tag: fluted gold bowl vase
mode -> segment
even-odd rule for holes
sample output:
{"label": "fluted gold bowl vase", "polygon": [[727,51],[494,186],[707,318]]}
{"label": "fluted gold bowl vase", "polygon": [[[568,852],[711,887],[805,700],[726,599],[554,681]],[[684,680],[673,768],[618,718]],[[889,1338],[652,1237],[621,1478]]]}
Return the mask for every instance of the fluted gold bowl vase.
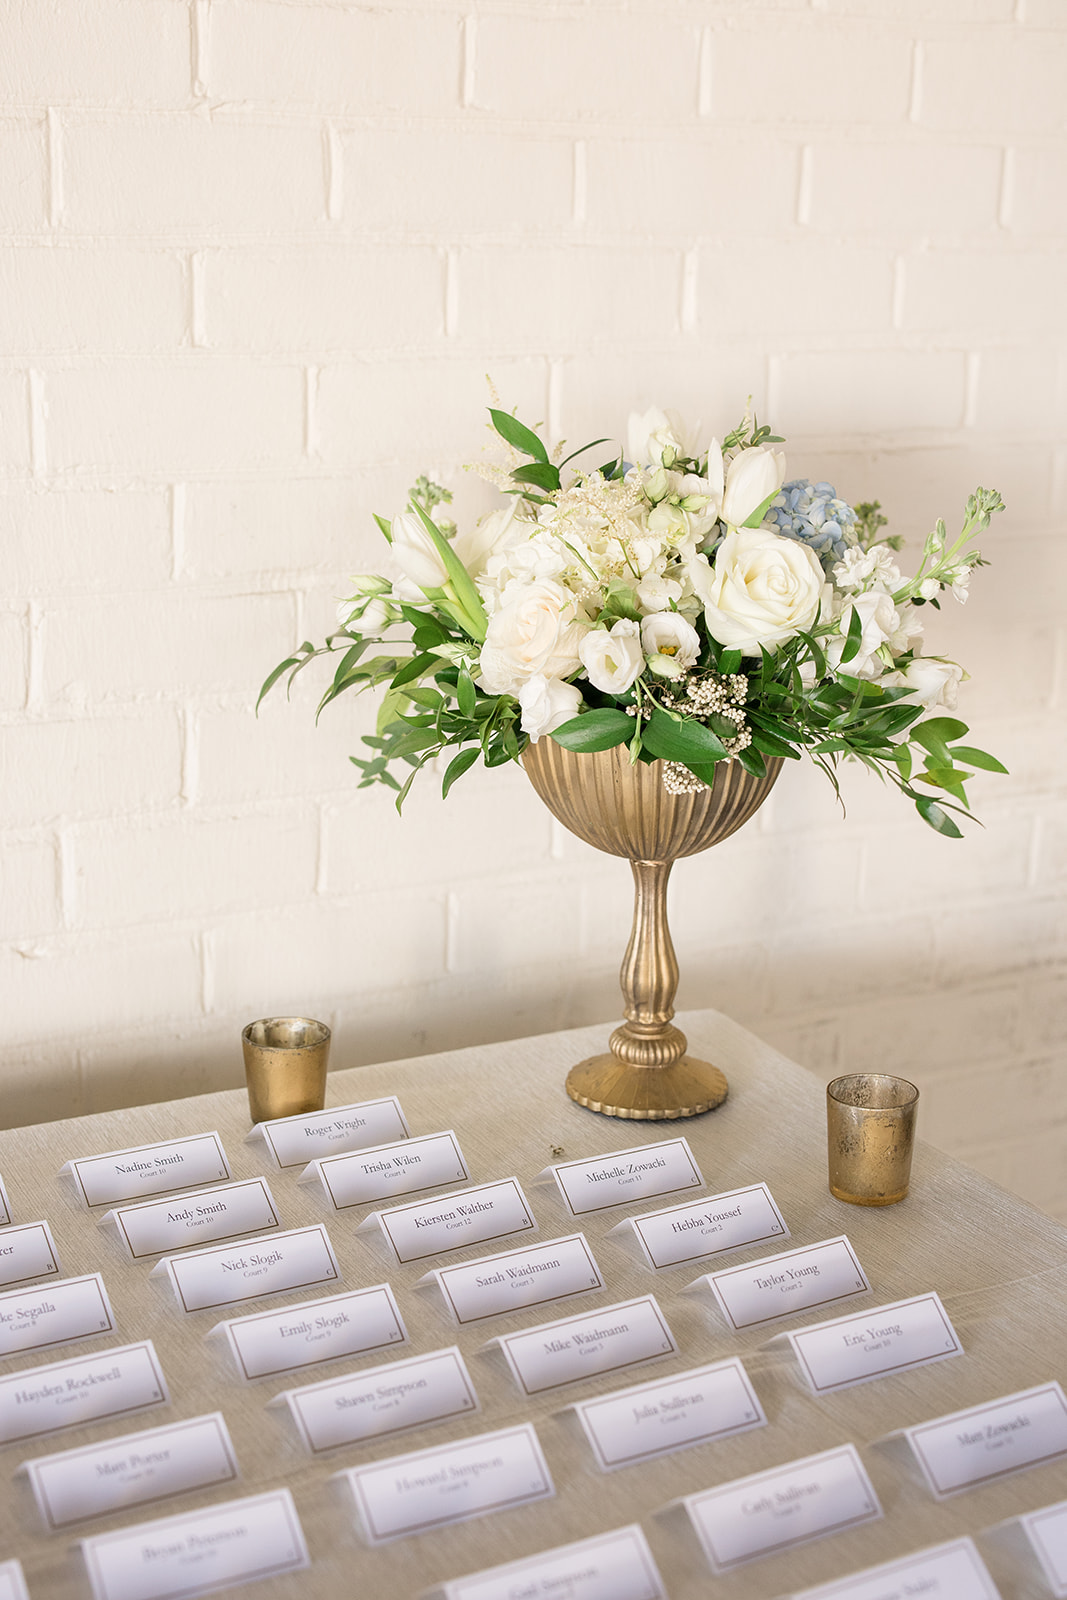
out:
{"label": "fluted gold bowl vase", "polygon": [[730,836],[752,816],[771,791],[782,761],[768,759],[766,777],[751,776],[734,760],[716,765],[714,786],[689,794],[670,794],[663,786],[661,762],[632,764],[626,745],[590,755],[572,753],[546,737],[526,749],[522,759],[535,790],[561,824],[595,848],[630,860],[636,890],[633,924],[620,975],[626,1019],[611,1035],[608,1052],[581,1061],[567,1076],[566,1091],[576,1102],[602,1114],[641,1121],[691,1117],[715,1108],[727,1097],[728,1083],[719,1068],[687,1055],[687,1038],[672,1022],[679,969],[668,925],[665,895],[674,860],[703,851]]}

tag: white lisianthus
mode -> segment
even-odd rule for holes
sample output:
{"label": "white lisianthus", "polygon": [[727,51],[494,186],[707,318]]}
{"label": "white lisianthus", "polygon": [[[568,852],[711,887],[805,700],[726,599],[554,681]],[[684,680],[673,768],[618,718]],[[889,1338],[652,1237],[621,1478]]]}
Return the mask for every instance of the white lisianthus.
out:
{"label": "white lisianthus", "polygon": [[530,678],[519,688],[517,696],[521,709],[521,727],[533,743],[576,715],[582,703],[581,693],[576,686],[557,678],[549,678],[540,673]]}
{"label": "white lisianthus", "polygon": [[646,614],[668,610],[672,602],[676,603],[682,598],[683,586],[680,581],[651,573],[636,585],[635,591],[639,605]]}
{"label": "white lisianthus", "polygon": [[809,628],[818,620],[827,588],[819,561],[809,546],[781,537],[768,529],[731,528],[716,551],[713,565],[693,560],[688,569],[693,586],[704,601],[706,626],[710,635],[720,643],[748,655],[759,655],[762,647],[772,648]]}
{"label": "white lisianthus", "polygon": [[415,513],[405,512],[394,517],[392,524],[392,553],[405,578],[422,594],[429,590],[443,587],[448,577],[441,557],[429,534]]}
{"label": "white lisianthus", "polygon": [[763,505],[778,494],[785,477],[786,459],[783,452],[757,446],[740,451],[731,461],[726,471],[720,516],[729,527],[742,528]]}
{"label": "white lisianthus", "polygon": [[638,622],[628,619],[619,619],[610,630],[592,629],[585,633],[579,645],[579,656],[587,677],[594,687],[606,693],[620,695],[630,688],[644,667],[644,659]]}
{"label": "white lisianthus", "polygon": [[389,580],[377,575],[364,574],[352,577],[353,592],[350,598],[339,602],[337,609],[338,622],[344,629],[358,624],[358,631],[370,635],[379,634],[400,618],[400,610],[392,603],[391,584]]}
{"label": "white lisianthus", "polygon": [[[880,590],[873,590],[858,595],[846,604],[839,618],[839,633],[828,640],[826,646],[827,661],[835,670],[839,669],[851,677],[862,679],[880,678],[885,670],[885,662],[878,652],[886,645],[903,644],[903,618],[893,603],[892,596]],[[859,649],[852,659],[842,665],[842,656],[854,613],[859,615],[861,626]]]}
{"label": "white lisianthus", "polygon": [[536,674],[563,678],[579,666],[578,641],[584,630],[575,620],[573,597],[560,585],[550,580],[527,585],[515,585],[512,595],[492,614],[479,658],[479,686],[491,693],[517,693],[521,685]]}
{"label": "white lisianthus", "polygon": [[887,675],[880,681],[888,686],[907,687],[928,711],[942,706],[950,711],[956,709],[958,698],[958,686],[964,676],[962,668],[957,663],[919,656],[912,660],[905,669]]}
{"label": "white lisianthus", "polygon": [[699,453],[700,426],[690,429],[676,412],[664,412],[653,406],[643,414],[631,413],[627,433],[627,459],[636,466],[669,467],[680,457],[696,457]]}
{"label": "white lisianthus", "polygon": [[662,611],[643,618],[640,627],[641,644],[648,661],[649,668],[659,676],[677,678],[695,664],[700,655],[700,638],[695,628],[679,614],[671,611]]}

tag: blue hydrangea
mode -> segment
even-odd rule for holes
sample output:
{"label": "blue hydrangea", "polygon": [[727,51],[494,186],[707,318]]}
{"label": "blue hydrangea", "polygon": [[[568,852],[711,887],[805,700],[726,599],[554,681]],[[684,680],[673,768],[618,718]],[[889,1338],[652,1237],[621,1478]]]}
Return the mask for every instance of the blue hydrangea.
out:
{"label": "blue hydrangea", "polygon": [[856,543],[854,529],[857,519],[853,508],[837,497],[834,487],[826,481],[794,480],[785,483],[765,515],[764,526],[771,526],[780,534],[806,544],[816,553],[825,568],[843,558],[846,548]]}

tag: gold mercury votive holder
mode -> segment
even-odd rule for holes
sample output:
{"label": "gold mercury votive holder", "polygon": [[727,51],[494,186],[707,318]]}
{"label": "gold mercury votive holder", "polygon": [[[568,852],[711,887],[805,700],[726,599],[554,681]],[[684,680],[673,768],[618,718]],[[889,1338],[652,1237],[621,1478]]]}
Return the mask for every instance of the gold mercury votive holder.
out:
{"label": "gold mercury votive holder", "polygon": [[865,1206],[884,1206],[902,1201],[908,1193],[919,1090],[907,1080],[886,1074],[860,1073],[838,1077],[827,1086],[829,1189],[838,1200]]}
{"label": "gold mercury votive holder", "polygon": [[250,1111],[252,1124],[323,1109],[331,1034],[330,1028],[320,1021],[302,1017],[272,1017],[248,1024],[241,1034]]}

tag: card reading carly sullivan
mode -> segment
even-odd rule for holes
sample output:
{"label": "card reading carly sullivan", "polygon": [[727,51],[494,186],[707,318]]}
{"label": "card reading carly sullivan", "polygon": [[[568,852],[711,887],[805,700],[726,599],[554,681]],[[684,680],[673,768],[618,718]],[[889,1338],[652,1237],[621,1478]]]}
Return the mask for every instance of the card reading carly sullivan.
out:
{"label": "card reading carly sullivan", "polygon": [[159,1254],[281,1226],[268,1185],[262,1177],[184,1194],[173,1199],[146,1202],[109,1211],[101,1220],[105,1223],[114,1223],[134,1259]]}
{"label": "card reading carly sullivan", "polygon": [[611,1471],[712,1440],[766,1425],[767,1419],[740,1359],[730,1359],[577,1403],[574,1408],[601,1470]]}
{"label": "card reading carly sullivan", "polygon": [[604,1282],[583,1233],[536,1244],[438,1269],[423,1276],[420,1284],[436,1283],[457,1323],[464,1324],[603,1288]]}
{"label": "card reading carly sullivan", "polygon": [[839,1237],[707,1275],[688,1286],[691,1291],[708,1285],[729,1325],[735,1331],[753,1327],[869,1292],[871,1288],[846,1236]]}
{"label": "card reading carly sullivan", "polygon": [[225,1335],[241,1376],[248,1381],[404,1344],[408,1336],[390,1285],[384,1284],[301,1303],[278,1310],[230,1320],[214,1327],[206,1338]]}
{"label": "card reading carly sullivan", "polygon": [[703,1188],[705,1182],[685,1138],[617,1151],[602,1156],[557,1164],[539,1175],[541,1179],[553,1177],[568,1208],[573,1215],[585,1214],[679,1190]]}
{"label": "card reading carly sullivan", "polygon": [[907,1600],[921,1596],[925,1600],[1000,1600],[1000,1595],[972,1540],[964,1537],[852,1574],[847,1577],[793,1595],[790,1600]]}
{"label": "card reading carly sullivan", "polygon": [[471,1179],[454,1131],[449,1131],[324,1157],[313,1161],[297,1180],[302,1184],[320,1181],[331,1204],[336,1211],[390,1199],[401,1195]]}
{"label": "card reading carly sullivan", "polygon": [[490,1341],[502,1349],[517,1384],[526,1396],[677,1353],[677,1344],[654,1297],[649,1295],[592,1312],[543,1324]]}
{"label": "card reading carly sullivan", "polygon": [[276,1119],[256,1125],[246,1137],[246,1143],[262,1139],[279,1168],[304,1167],[311,1160],[343,1152],[407,1138],[409,1129],[398,1099],[391,1096],[374,1101],[359,1103],[291,1117]]}
{"label": "card reading carly sullivan", "polygon": [[1052,1382],[902,1430],[919,1463],[931,1491],[939,1500],[1031,1467],[1067,1457],[1067,1398],[1058,1382]]}
{"label": "card reading carly sullivan", "polygon": [[202,1186],[229,1178],[231,1174],[219,1134],[212,1132],[74,1160],[65,1164],[61,1172],[70,1174],[87,1206],[114,1205],[122,1201]]}
{"label": "card reading carly sullivan", "polygon": [[66,1428],[170,1404],[167,1388],[152,1341],[143,1341],[87,1356],[15,1372],[0,1378],[0,1443],[45,1436]]}
{"label": "card reading carly sullivan", "polygon": [[0,1358],[93,1337],[114,1331],[115,1323],[101,1274],[96,1273],[74,1278],[64,1278],[42,1285],[0,1293]]}
{"label": "card reading carly sullivan", "polygon": [[21,1564],[17,1558],[0,1562],[0,1600],[30,1600]]}
{"label": "card reading carly sullivan", "polygon": [[364,1232],[379,1226],[399,1262],[410,1262],[465,1246],[502,1238],[517,1232],[537,1231],[537,1225],[516,1178],[507,1179],[454,1192],[446,1196],[410,1203],[372,1214],[361,1222],[356,1232]]}
{"label": "card reading carly sullivan", "polygon": [[473,1415],[478,1409],[478,1399],[458,1346],[387,1364],[283,1393],[268,1402],[269,1407],[287,1404],[308,1451],[315,1455],[345,1445],[461,1416]]}
{"label": "card reading carly sullivan", "polygon": [[616,1225],[609,1233],[616,1234],[632,1228],[649,1263],[658,1270],[749,1246],[789,1238],[789,1231],[765,1182],[717,1195],[706,1201],[692,1201],[628,1219]]}
{"label": "card reading carly sullivan", "polygon": [[793,1331],[785,1335],[814,1393],[829,1393],[887,1375],[910,1370],[962,1354],[962,1346],[936,1292]]}
{"label": "card reading carly sullivan", "polygon": [[324,1225],[320,1224],[200,1250],[182,1256],[162,1259],[149,1276],[167,1275],[184,1312],[190,1312],[234,1304],[300,1288],[332,1284],[340,1281],[339,1267]]}
{"label": "card reading carly sullivan", "polygon": [[433,1592],[446,1600],[514,1600],[518,1597],[564,1597],[568,1600],[666,1600],[666,1591],[641,1527],[634,1524],[449,1582]]}
{"label": "card reading carly sullivan", "polygon": [[58,1256],[48,1223],[41,1221],[8,1228],[0,1237],[0,1286],[7,1287],[41,1278],[58,1276],[61,1270]]}

